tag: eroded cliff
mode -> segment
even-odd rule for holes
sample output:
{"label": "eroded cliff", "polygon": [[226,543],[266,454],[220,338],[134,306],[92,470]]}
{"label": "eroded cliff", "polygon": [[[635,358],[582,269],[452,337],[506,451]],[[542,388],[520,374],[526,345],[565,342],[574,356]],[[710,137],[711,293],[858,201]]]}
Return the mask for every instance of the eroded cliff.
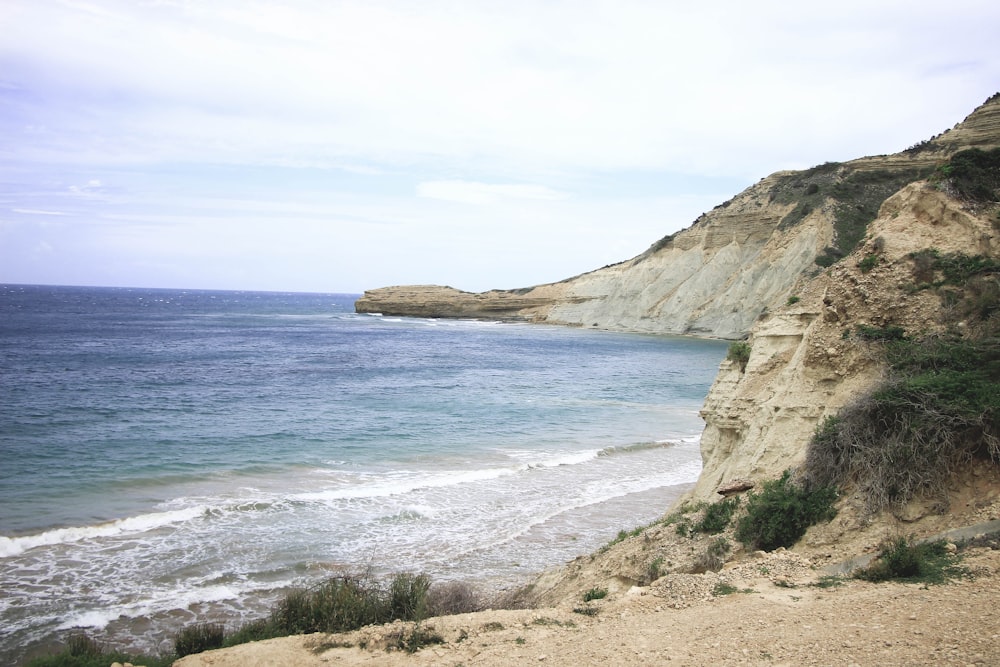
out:
{"label": "eroded cliff", "polygon": [[885,371],[878,343],[865,342],[854,334],[859,326],[878,327],[897,326],[911,333],[931,332],[965,324],[954,320],[950,308],[935,290],[915,290],[915,264],[911,253],[932,248],[941,251],[995,257],[1000,253],[1000,243],[993,210],[975,212],[928,182],[913,183],[885,201],[865,240],[853,254],[801,286],[795,301],[763,316],[750,333],[751,354],[745,368],[735,361],[724,361],[701,413],[707,424],[702,437],[703,471],[692,494],[696,499],[713,500],[718,487],[736,478],[766,479],[802,461],[808,439],[821,420],[873,386]]}
{"label": "eroded cliff", "polygon": [[488,317],[652,333],[692,334],[725,338],[743,338],[760,315],[779,306],[822,266],[829,266],[855,247],[884,200],[902,187],[929,175],[936,166],[958,151],[969,147],[988,148],[1000,145],[1000,96],[994,96],[953,129],[892,156],[868,157],[840,164],[826,164],[801,172],[779,172],[764,179],[697,219],[689,228],[656,242],[649,250],[632,259],[558,282],[519,290],[497,290],[475,294],[438,286],[389,287],[367,291],[355,306],[358,312],[435,317]]}

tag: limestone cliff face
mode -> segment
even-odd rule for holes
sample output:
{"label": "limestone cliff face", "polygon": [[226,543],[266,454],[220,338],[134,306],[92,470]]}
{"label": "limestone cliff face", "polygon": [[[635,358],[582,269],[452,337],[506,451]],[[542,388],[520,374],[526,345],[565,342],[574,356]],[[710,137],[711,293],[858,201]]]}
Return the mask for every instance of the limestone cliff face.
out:
{"label": "limestone cliff face", "polygon": [[784,300],[800,276],[814,267],[815,256],[833,240],[830,210],[817,209],[792,228],[782,229],[781,222],[795,207],[795,203],[776,201],[770,194],[784,176],[780,174],[769,177],[698,220],[692,227],[664,240],[648,252],[632,260],[574,278],[565,283],[565,295],[544,313],[545,322],[633,331],[705,335],[724,338],[741,337],[764,310]]}
{"label": "limestone cliff face", "polygon": [[404,286],[369,290],[355,303],[358,312],[435,317],[488,317],[642,332],[696,334],[728,338],[742,337],[763,309],[784,299],[792,285],[812,266],[817,253],[832,242],[832,219],[830,210],[816,210],[792,229],[778,229],[783,218],[796,207],[793,201],[772,201],[771,188],[785,176],[780,174],[767,178],[698,220],[692,227],[664,240],[637,258],[559,282],[516,291],[497,290],[475,294],[438,286]]}
{"label": "limestone cliff face", "polygon": [[689,228],[661,240],[636,258],[556,283],[518,290],[497,290],[476,294],[438,286],[389,287],[369,291],[355,304],[358,312],[435,317],[462,317],[512,319],[640,332],[702,335],[725,338],[743,338],[760,315],[781,306],[802,282],[818,271],[816,260],[831,264],[861,236],[883,200],[908,183],[918,180],[955,152],[970,147],[988,148],[1000,145],[1000,97],[994,96],[955,128],[899,154],[864,158],[846,163],[822,165],[803,172],[780,172],[764,179],[696,220]]}
{"label": "limestone cliff face", "polygon": [[[879,327],[898,325],[910,332],[930,332],[942,327],[942,302],[935,292],[906,289],[914,283],[912,252],[932,247],[944,251],[1000,257],[1000,235],[987,214],[979,215],[924,181],[909,185],[884,202],[865,242],[854,253],[804,285],[796,295],[800,300],[763,316],[750,333],[751,354],[745,369],[725,360],[701,412],[706,424],[702,439],[703,471],[691,496],[700,500],[717,500],[716,489],[735,478],[769,479],[803,460],[808,439],[821,420],[873,386],[885,372],[875,343],[865,343],[849,335],[859,323]],[[877,264],[867,274],[857,265],[861,257],[878,256]]]}

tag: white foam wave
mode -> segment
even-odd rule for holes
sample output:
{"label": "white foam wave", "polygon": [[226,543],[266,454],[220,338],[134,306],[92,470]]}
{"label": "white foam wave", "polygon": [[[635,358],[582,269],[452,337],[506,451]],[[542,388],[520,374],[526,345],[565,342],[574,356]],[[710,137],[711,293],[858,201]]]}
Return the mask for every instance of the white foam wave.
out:
{"label": "white foam wave", "polygon": [[0,536],[0,558],[4,558],[16,556],[36,547],[76,542],[88,539],[117,536],[122,534],[146,532],[172,524],[190,520],[204,514],[207,509],[204,505],[175,510],[140,515],[91,526],[69,527],[50,530],[38,534],[15,537]]}
{"label": "white foam wave", "polygon": [[290,500],[327,502],[348,499],[385,497],[410,493],[419,489],[444,487],[493,479],[515,474],[518,470],[509,468],[494,468],[464,471],[456,471],[418,476],[405,479],[384,480],[380,482],[349,487],[301,493],[290,496]]}
{"label": "white foam wave", "polygon": [[585,463],[598,457],[602,450],[593,449],[576,452],[563,453],[540,460],[540,461],[527,463],[529,468],[544,468]]}
{"label": "white foam wave", "polygon": [[136,618],[171,609],[185,609],[192,605],[238,599],[247,592],[225,584],[207,587],[165,592],[152,599],[145,599],[134,603],[105,606],[100,609],[92,609],[68,616],[56,629],[65,630],[76,628],[103,628],[113,621],[123,617]]}

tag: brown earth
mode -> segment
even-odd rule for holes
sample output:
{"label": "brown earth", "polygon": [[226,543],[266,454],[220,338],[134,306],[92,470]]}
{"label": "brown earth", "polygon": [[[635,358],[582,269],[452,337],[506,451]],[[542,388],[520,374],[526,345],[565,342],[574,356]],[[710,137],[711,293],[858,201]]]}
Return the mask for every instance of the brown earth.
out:
{"label": "brown earth", "polygon": [[[441,635],[445,643],[426,646],[413,654],[385,648],[401,634],[412,631],[412,624],[397,623],[340,635],[312,635],[279,639],[187,657],[175,663],[176,667],[234,667],[356,665],[567,665],[825,665],[1000,665],[1000,551],[977,547],[967,552],[964,564],[973,575],[947,585],[879,584],[850,580],[836,587],[818,588],[818,572],[809,560],[791,552],[776,552],[703,575],[669,575],[644,588],[635,588],[623,595],[566,608],[484,612],[432,619],[421,624],[425,632]],[[721,581],[738,589],[732,594],[712,594]],[[578,612],[593,609],[594,617]]]}

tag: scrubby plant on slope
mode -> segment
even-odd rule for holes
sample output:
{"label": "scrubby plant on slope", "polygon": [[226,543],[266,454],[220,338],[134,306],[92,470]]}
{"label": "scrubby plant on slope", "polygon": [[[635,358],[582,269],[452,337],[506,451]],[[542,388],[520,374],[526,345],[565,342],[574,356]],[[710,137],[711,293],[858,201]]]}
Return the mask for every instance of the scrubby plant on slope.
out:
{"label": "scrubby plant on slope", "polygon": [[957,152],[945,165],[939,166],[934,179],[947,184],[962,200],[977,204],[996,204],[1000,198],[1000,147],[987,151],[975,148]]}
{"label": "scrubby plant on slope", "polygon": [[837,497],[837,490],[831,485],[816,485],[796,483],[791,480],[791,471],[786,470],[779,479],[765,482],[760,493],[749,493],[745,513],[737,522],[735,538],[750,548],[771,551],[780,547],[791,547],[802,537],[810,526],[832,519],[835,515],[834,503]]}
{"label": "scrubby plant on slope", "polygon": [[735,341],[729,344],[727,352],[727,359],[738,364],[741,370],[745,370],[747,364],[749,360],[751,352],[751,347],[749,343],[745,341]]}
{"label": "scrubby plant on slope", "polygon": [[900,506],[923,494],[947,503],[946,484],[950,475],[960,466],[974,459],[1000,463],[1000,326],[1000,263],[990,258],[953,253],[946,254],[930,249],[911,255],[917,288],[939,289],[950,333],[918,337],[908,337],[900,327],[857,328],[855,336],[880,346],[890,371],[886,380],[819,426],[809,445],[803,474],[811,484],[855,485],[862,494],[869,512]]}
{"label": "scrubby plant on slope", "polygon": [[871,564],[854,572],[853,577],[873,582],[898,581],[920,582],[930,584],[940,584],[965,573],[958,565],[959,557],[951,552],[943,540],[926,543],[916,543],[903,537],[885,539],[880,546],[878,554]]}
{"label": "scrubby plant on slope", "polygon": [[923,493],[945,500],[947,478],[962,464],[975,457],[996,461],[1000,460],[1000,345],[995,341],[971,341],[959,339],[933,339],[925,340],[895,340],[886,345],[886,357],[893,372],[888,380],[823,423],[809,444],[804,473],[812,483],[843,485],[849,482],[856,484],[871,512],[898,506]]}

